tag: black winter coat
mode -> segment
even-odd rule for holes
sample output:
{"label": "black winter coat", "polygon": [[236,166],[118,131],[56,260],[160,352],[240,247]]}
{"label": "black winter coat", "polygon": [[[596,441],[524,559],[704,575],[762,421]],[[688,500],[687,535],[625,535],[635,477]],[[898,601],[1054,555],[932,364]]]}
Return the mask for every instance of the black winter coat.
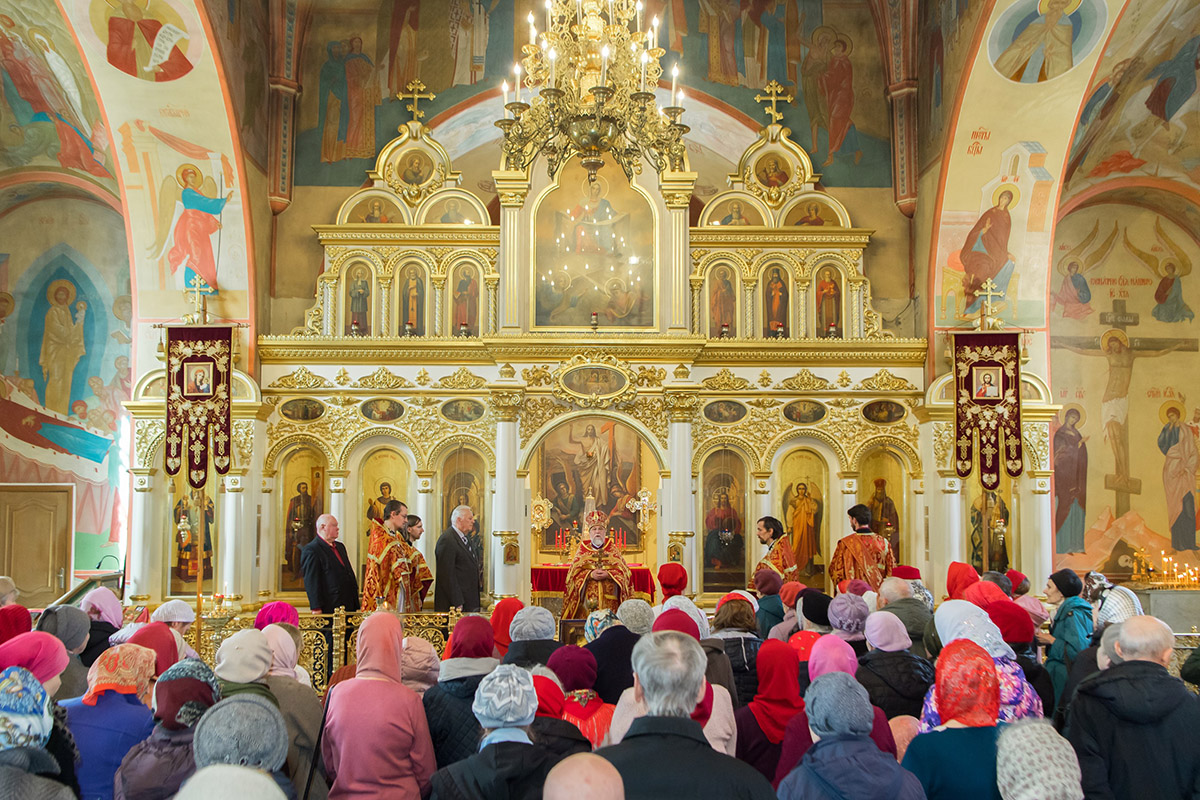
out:
{"label": "black winter coat", "polygon": [[[1037,693],[1042,702],[1043,708],[1043,714],[1047,719],[1051,718],[1051,712],[1054,707],[1054,690],[1052,678],[1049,673],[1040,663],[1019,651],[1018,650],[1016,661],[1024,673],[1027,680]],[[1064,693],[1064,699],[1071,696]],[[1092,671],[1096,671],[1094,662]]]}
{"label": "black winter coat", "polygon": [[757,695],[758,679],[756,664],[757,652],[763,641],[755,635],[748,634],[744,636],[720,637],[723,641],[725,652],[730,661],[737,693],[732,699],[735,710],[748,703]]}
{"label": "black winter coat", "polygon": [[423,697],[423,704],[435,753],[437,766],[441,769],[474,755],[478,749],[482,733],[481,728],[471,709],[476,690],[485,675],[475,675],[444,681],[440,681],[428,689]]}
{"label": "black winter coat", "polygon": [[1162,665],[1144,661],[1129,661],[1095,674],[1080,683],[1068,712],[1067,738],[1075,748],[1080,763],[1084,793],[1089,800],[1124,798],[1148,798],[1171,800],[1196,797],[1200,789],[1200,741],[1195,734],[1200,728],[1200,699],[1190,693],[1182,681],[1170,675]]}
{"label": "black winter coat", "polygon": [[513,664],[528,669],[536,665],[544,666],[552,653],[563,645],[559,642],[554,640],[523,640],[519,641],[512,641],[501,663],[506,664]]}
{"label": "black winter coat", "polygon": [[485,747],[482,751],[433,774],[431,800],[540,800],[546,775],[561,758],[541,746],[519,742],[496,742]]}
{"label": "black winter coat", "polygon": [[867,690],[871,704],[880,708],[889,720],[902,714],[920,718],[925,695],[936,678],[934,663],[907,651],[887,652],[875,649],[859,659],[859,667],[855,676],[859,683]]}
{"label": "black winter coat", "polygon": [[565,720],[549,717],[537,716],[531,726],[531,737],[535,744],[541,745],[552,753],[564,758],[570,755],[583,752],[591,752],[592,748],[591,743],[574,724]]}
{"label": "black winter coat", "polygon": [[92,620],[90,624],[88,644],[80,655],[80,659],[85,667],[89,667],[109,646],[108,638],[119,629],[104,620]]}
{"label": "black winter coat", "polygon": [[633,686],[633,676],[631,662],[633,648],[641,637],[623,625],[614,625],[603,631],[595,640],[583,646],[595,657],[597,664],[596,678],[593,689],[605,703],[616,704],[624,690]]}

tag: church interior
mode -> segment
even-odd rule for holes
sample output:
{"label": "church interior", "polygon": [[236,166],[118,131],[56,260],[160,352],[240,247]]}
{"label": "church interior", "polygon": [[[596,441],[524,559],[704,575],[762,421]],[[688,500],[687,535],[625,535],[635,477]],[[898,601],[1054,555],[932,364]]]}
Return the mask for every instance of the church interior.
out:
{"label": "church interior", "polygon": [[[299,559],[321,513],[333,514],[361,581],[371,523],[394,498],[425,522],[416,546],[436,572],[434,546],[456,507],[470,506],[485,608],[508,596],[561,613],[566,563],[596,511],[631,571],[634,596],[661,603],[654,575],[667,562],[685,567],[688,593],[703,609],[750,582],[766,548],[754,534],[757,518],[779,518],[795,554],[798,582],[831,592],[828,567],[852,506],[866,504],[898,563],[917,567],[938,599],[951,562],[1029,575],[1036,593],[1054,570],[1096,571],[1136,588],[1147,608],[1185,635],[1199,616],[1198,472],[1200,343],[1195,324],[1200,237],[1200,102],[1195,73],[1200,7],[1190,0],[781,0],[747,3],[606,0],[92,0],[64,3],[0,0],[0,567],[33,606],[115,577],[131,610],[184,598],[218,624],[277,599],[307,610]],[[1019,351],[1003,381],[1020,421],[1007,429],[1010,457],[990,485],[962,458],[955,342],[983,333],[1010,334]],[[202,468],[179,469],[172,331],[205,326],[231,330],[225,416]],[[183,394],[204,394],[213,374],[191,371]],[[1035,32],[1066,31],[1050,47]]]}

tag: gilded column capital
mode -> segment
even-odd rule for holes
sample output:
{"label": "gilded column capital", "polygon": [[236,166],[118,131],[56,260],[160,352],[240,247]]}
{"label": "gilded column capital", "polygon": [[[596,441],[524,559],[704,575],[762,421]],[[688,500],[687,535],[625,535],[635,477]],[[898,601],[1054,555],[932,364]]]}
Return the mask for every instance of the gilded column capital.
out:
{"label": "gilded column capital", "polygon": [[520,410],[524,402],[524,390],[520,388],[493,388],[490,393],[492,407],[498,420],[502,422],[516,422],[519,418]]}
{"label": "gilded column capital", "polygon": [[326,475],[329,480],[329,489],[331,493],[343,493],[346,489],[346,479],[349,474],[349,470],[327,470]]}
{"label": "gilded column capital", "polygon": [[672,389],[663,392],[663,399],[665,409],[671,422],[684,422],[689,423],[693,421],[700,402],[698,390],[685,390]]}

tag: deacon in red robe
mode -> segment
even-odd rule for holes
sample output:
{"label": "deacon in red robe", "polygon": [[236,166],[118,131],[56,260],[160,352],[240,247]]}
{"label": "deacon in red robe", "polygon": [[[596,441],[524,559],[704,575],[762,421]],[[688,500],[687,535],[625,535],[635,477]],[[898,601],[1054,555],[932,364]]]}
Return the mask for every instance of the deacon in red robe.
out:
{"label": "deacon in red robe", "polygon": [[887,540],[871,530],[871,512],[867,506],[859,504],[852,507],[848,513],[855,532],[839,540],[827,571],[831,582],[835,586],[844,580],[860,579],[869,584],[873,591],[877,591],[883,580],[888,577],[895,566],[894,556]]}
{"label": "deacon in red robe", "polygon": [[615,612],[621,602],[631,597],[631,572],[613,540],[606,535],[606,518],[601,511],[588,514],[589,538],[580,542],[572,556],[565,582],[562,619],[583,619],[593,610],[611,609]]}

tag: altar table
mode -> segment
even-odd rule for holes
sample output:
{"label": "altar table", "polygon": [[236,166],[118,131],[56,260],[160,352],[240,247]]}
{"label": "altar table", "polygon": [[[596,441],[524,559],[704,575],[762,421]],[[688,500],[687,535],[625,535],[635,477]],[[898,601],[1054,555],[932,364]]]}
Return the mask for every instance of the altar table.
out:
{"label": "altar table", "polygon": [[[557,614],[561,614],[561,601],[569,565],[565,564],[542,564],[531,567],[531,597],[533,604],[548,608]],[[644,600],[653,605],[655,601],[656,585],[653,573],[647,566],[630,564],[632,583],[632,597]]]}

